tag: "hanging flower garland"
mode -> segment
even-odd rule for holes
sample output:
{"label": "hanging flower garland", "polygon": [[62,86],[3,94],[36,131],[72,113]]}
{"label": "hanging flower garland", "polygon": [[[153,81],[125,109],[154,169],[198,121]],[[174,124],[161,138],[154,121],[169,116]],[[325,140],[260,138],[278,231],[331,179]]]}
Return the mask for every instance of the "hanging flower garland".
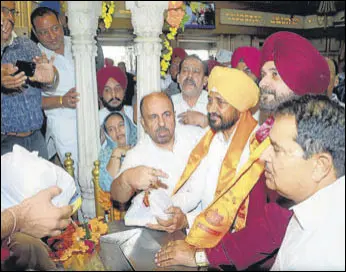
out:
{"label": "hanging flower garland", "polygon": [[112,16],[114,13],[115,9],[115,5],[114,1],[109,1],[110,3],[105,2],[107,1],[103,1],[102,4],[102,13],[101,17],[104,21],[106,29],[109,29],[112,23],[113,18]]}
{"label": "hanging flower garland", "polygon": [[161,76],[165,76],[169,67],[173,51],[173,49],[170,44],[170,41],[175,39],[179,29],[184,32],[185,23],[189,20],[189,16],[186,14],[185,10],[186,6],[183,3],[183,1],[169,1],[169,6],[166,18],[164,19],[169,26],[169,33],[164,37],[163,42],[163,52],[161,58]]}

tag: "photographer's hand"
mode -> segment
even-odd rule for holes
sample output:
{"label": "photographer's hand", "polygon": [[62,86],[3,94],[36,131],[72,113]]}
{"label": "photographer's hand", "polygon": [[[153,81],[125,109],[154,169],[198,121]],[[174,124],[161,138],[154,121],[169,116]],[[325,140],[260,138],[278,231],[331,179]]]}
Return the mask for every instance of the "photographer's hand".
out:
{"label": "photographer's hand", "polygon": [[56,69],[53,64],[55,58],[53,55],[49,61],[47,57],[43,52],[41,57],[35,57],[32,61],[36,63],[36,67],[35,71],[34,76],[29,78],[31,82],[38,82],[42,83],[51,84],[53,83],[55,78],[55,74],[58,73]]}
{"label": "photographer's hand", "polygon": [[14,89],[21,90],[21,87],[24,85],[27,78],[24,72],[22,72],[14,76],[11,75],[18,71],[18,68],[12,64],[7,63],[9,64],[1,64],[1,86],[6,88],[7,89]]}

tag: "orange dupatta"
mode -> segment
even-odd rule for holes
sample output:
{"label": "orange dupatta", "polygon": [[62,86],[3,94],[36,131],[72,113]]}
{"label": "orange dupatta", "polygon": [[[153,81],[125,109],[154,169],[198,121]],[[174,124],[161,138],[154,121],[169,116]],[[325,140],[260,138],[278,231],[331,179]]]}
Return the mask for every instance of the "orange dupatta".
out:
{"label": "orange dupatta", "polygon": [[[224,160],[220,173],[214,201],[210,206],[197,217],[186,240],[190,244],[200,248],[210,248],[215,247],[236,220],[236,229],[238,230],[245,227],[248,203],[248,196],[263,170],[263,165],[253,158],[259,157],[262,152],[253,154],[247,164],[242,169],[237,176],[236,171],[241,155],[250,136],[257,124],[249,111],[241,114],[240,121]],[[191,153],[187,166],[180,180],[177,184],[173,194],[175,194],[180,190],[197,168],[204,157],[208,154],[211,142],[216,133],[209,131]]]}

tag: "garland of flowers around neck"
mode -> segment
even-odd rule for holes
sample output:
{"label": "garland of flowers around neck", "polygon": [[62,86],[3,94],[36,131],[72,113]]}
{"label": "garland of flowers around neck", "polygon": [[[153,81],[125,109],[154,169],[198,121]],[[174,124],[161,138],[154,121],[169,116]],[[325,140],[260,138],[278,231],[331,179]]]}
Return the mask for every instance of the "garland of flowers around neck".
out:
{"label": "garland of flowers around neck", "polygon": [[104,1],[102,3],[102,13],[101,17],[104,21],[106,29],[109,29],[112,23],[113,16],[112,18],[112,16],[115,10],[115,5],[114,1],[108,1],[110,2],[109,4]]}
{"label": "garland of flowers around neck", "polygon": [[161,75],[163,78],[166,74],[169,67],[173,51],[173,49],[170,44],[170,41],[175,39],[175,38],[180,28],[183,33],[185,24],[189,19],[189,17],[185,11],[186,6],[183,3],[183,1],[169,1],[169,6],[167,14],[165,21],[169,27],[169,33],[163,39],[163,48],[161,58]]}

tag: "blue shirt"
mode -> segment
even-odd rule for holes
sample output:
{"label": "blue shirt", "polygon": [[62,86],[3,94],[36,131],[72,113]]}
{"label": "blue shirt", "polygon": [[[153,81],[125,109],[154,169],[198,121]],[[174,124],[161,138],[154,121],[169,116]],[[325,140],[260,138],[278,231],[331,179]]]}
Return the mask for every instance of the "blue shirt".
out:
{"label": "blue shirt", "polygon": [[[8,95],[1,92],[1,133],[18,132],[27,132],[39,129],[42,127],[43,121],[41,89],[28,85],[28,88],[20,92]],[[15,65],[17,60],[28,61],[32,61],[35,56],[41,56],[41,52],[37,45],[26,37],[18,37],[13,40],[12,44],[10,44],[3,54],[3,47],[1,53],[2,58],[1,60],[1,64],[11,63]]]}

